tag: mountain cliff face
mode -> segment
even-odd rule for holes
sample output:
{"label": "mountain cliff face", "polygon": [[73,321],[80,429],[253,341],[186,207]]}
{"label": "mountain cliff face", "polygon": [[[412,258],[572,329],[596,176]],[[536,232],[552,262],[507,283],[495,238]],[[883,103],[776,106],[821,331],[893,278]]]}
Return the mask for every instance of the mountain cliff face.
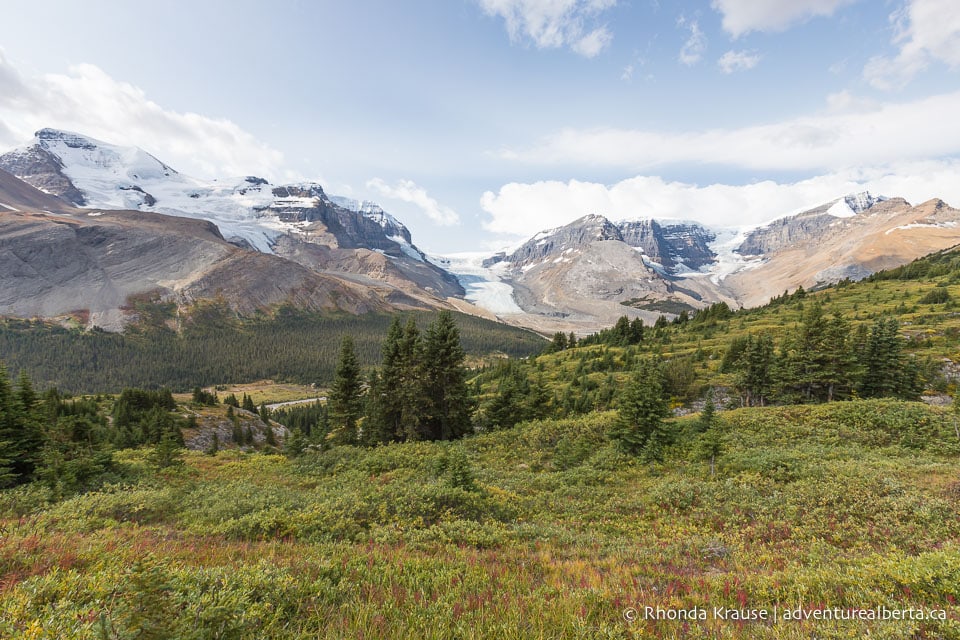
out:
{"label": "mountain cliff face", "polygon": [[701,225],[693,223],[663,223],[652,220],[623,221],[617,224],[624,242],[633,247],[639,248],[651,261],[659,264],[670,273],[677,273],[686,270],[696,271],[712,264],[716,259],[716,254],[709,246],[716,238],[715,234]]}
{"label": "mountain cliff face", "polygon": [[856,280],[880,270],[895,267],[925,255],[960,243],[960,212],[937,199],[913,206],[902,198],[882,198],[863,193],[847,197],[800,214],[781,219],[752,231],[737,250],[741,255],[756,259],[750,268],[730,274],[720,284],[744,306],[756,306],[785,291],[801,286],[808,288],[849,278]]}
{"label": "mountain cliff face", "polygon": [[[741,254],[747,256],[764,256],[793,245],[814,242],[828,234],[836,233],[839,220],[852,217],[866,212],[874,206],[889,199],[882,197],[876,197],[866,192],[844,197],[834,203],[829,203],[796,215],[782,218],[751,231],[737,250]],[[888,206],[895,205],[904,205],[907,201],[896,197]]]}
{"label": "mountain cliff face", "polygon": [[334,275],[317,273],[281,257],[236,247],[224,240],[215,224],[205,221],[138,211],[77,209],[36,190],[4,171],[0,173],[0,314],[22,317],[47,317],[70,316],[106,329],[121,329],[134,315],[131,298],[140,296],[187,305],[202,299],[221,298],[242,315],[281,304],[293,304],[303,309],[357,313],[394,308],[397,303],[411,306],[412,300],[397,300],[397,289],[381,283],[377,287],[358,284]]}
{"label": "mountain cliff face", "polygon": [[614,223],[599,215],[586,216],[566,226],[539,233],[510,254],[497,254],[482,263],[513,288],[513,298],[527,316],[515,316],[515,321],[547,330],[605,325],[622,314],[651,318],[722,301],[734,306],[756,306],[798,285],[809,288],[847,278],[860,279],[875,272],[960,243],[960,212],[937,200],[914,207],[901,198],[887,198],[863,192],[751,229],[735,244],[718,238],[717,233],[697,224],[639,220]]}
{"label": "mountain cliff face", "polygon": [[486,266],[500,268],[504,280],[513,287],[515,301],[528,316],[525,321],[543,330],[588,330],[611,323],[624,314],[652,321],[662,312],[683,308],[692,309],[723,298],[708,285],[706,276],[682,280],[674,275],[710,264],[716,257],[708,244],[715,236],[708,230],[696,224],[667,224],[649,220],[627,221],[616,224],[599,215],[589,215],[564,226],[539,233],[509,255],[501,255],[486,261]]}
{"label": "mountain cliff face", "polygon": [[[111,145],[78,134],[43,128],[30,145],[0,156],[0,169],[4,169],[36,187],[77,206],[148,211],[207,220],[216,224],[226,239],[236,245],[299,260],[310,269],[384,280],[433,307],[447,297],[464,294],[456,278],[428,262],[412,242],[409,230],[373,203],[360,203],[351,208],[349,200],[333,201],[317,183],[274,185],[256,176],[208,182],[185,176],[141,149]],[[386,257],[383,261],[368,255],[371,251]]]}
{"label": "mountain cliff face", "polygon": [[700,225],[692,223],[678,224],[661,223],[654,220],[623,221],[615,224],[601,215],[588,215],[567,225],[539,233],[509,256],[503,255],[498,259],[509,263],[515,268],[522,268],[553,255],[562,255],[596,242],[609,240],[621,242],[640,251],[650,261],[670,273],[684,269],[698,269],[712,263],[717,256],[708,246],[715,238],[715,234]]}

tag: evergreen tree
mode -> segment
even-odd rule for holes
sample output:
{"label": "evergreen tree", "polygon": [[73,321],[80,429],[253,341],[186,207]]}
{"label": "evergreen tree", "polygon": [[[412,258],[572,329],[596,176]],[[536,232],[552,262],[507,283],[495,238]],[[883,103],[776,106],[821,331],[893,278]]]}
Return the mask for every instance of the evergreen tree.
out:
{"label": "evergreen tree", "polygon": [[714,401],[713,391],[711,388],[707,393],[703,409],[696,424],[696,428],[699,433],[704,433],[717,424],[716,408]]}
{"label": "evergreen tree", "polygon": [[446,463],[447,481],[448,486],[455,488],[459,488],[468,491],[476,491],[476,487],[473,469],[463,449],[459,446],[452,449],[448,456]]}
{"label": "evergreen tree", "polygon": [[527,394],[526,401],[525,414],[528,419],[534,420],[547,418],[550,413],[550,404],[552,397],[548,392],[542,374],[537,373],[533,383],[529,385],[529,390]]}
{"label": "evergreen tree", "polygon": [[567,347],[567,336],[562,332],[556,332],[549,347],[547,348],[547,352],[559,352],[565,350]]}
{"label": "evergreen tree", "polygon": [[18,478],[13,468],[13,458],[12,447],[8,441],[0,441],[0,489],[6,488],[15,484]]}
{"label": "evergreen tree", "polygon": [[[399,414],[398,435],[401,440],[419,440],[430,439],[421,423],[426,414],[426,393],[424,387],[424,349],[422,337],[413,317],[411,315],[405,326],[398,345],[399,384],[397,391]],[[388,377],[385,369],[384,378]]]}
{"label": "evergreen tree", "polygon": [[699,459],[709,462],[710,474],[712,478],[715,475],[717,458],[723,453],[723,431],[722,424],[717,420],[712,426],[701,434],[700,439],[698,443],[696,452]]}
{"label": "evergreen tree", "polygon": [[855,373],[856,359],[849,324],[839,315],[835,315],[828,324],[822,345],[825,354],[822,361],[821,382],[826,388],[826,401],[830,402],[840,397],[847,397],[852,390],[852,380]]}
{"label": "evergreen tree", "polygon": [[212,438],[210,446],[206,449],[205,453],[208,455],[214,456],[218,453],[219,449],[219,439],[218,434],[214,431]]}
{"label": "evergreen tree", "polygon": [[330,418],[335,440],[339,444],[356,444],[358,435],[358,422],[363,410],[362,395],[362,381],[360,369],[354,348],[354,344],[351,336],[345,335],[342,342],[340,357],[329,399]]}
{"label": "evergreen tree", "polygon": [[864,397],[883,397],[896,395],[902,386],[902,340],[899,335],[899,322],[894,318],[880,319],[876,320],[870,330],[861,360],[864,364],[864,373],[859,386],[860,395]]}
{"label": "evergreen tree", "polygon": [[284,454],[291,458],[298,457],[304,453],[308,445],[306,437],[302,431],[298,428],[294,428],[288,437],[285,439],[283,448]]}
{"label": "evergreen tree", "polygon": [[252,413],[257,413],[257,409],[251,397],[244,393],[243,395],[242,406],[241,408]]}
{"label": "evergreen tree", "polygon": [[41,458],[43,445],[43,438],[41,425],[42,409],[30,381],[25,372],[21,371],[16,392],[11,386],[4,365],[0,362],[0,442],[6,442],[5,457],[9,457],[9,473],[13,474],[13,483],[18,484],[30,481],[33,477]]}
{"label": "evergreen tree", "polygon": [[625,391],[620,403],[619,413],[607,435],[626,452],[632,455],[642,455],[645,459],[653,461],[662,459],[663,449],[668,442],[663,420],[670,414],[663,393],[663,385],[659,368],[653,361],[644,360],[635,373]]}
{"label": "evergreen tree", "polygon": [[740,392],[745,406],[763,406],[772,388],[772,381],[776,360],[773,339],[767,334],[762,334],[758,336],[748,335],[745,340],[739,341],[735,340],[728,351],[740,350],[740,354],[733,366],[738,372],[735,379],[737,388]]}
{"label": "evergreen tree", "polygon": [[269,422],[265,421],[266,425],[265,434],[265,444],[271,447],[277,447],[277,442],[276,437],[273,429]]}
{"label": "evergreen tree", "polygon": [[156,445],[148,458],[158,469],[163,469],[179,465],[183,463],[183,443],[179,442],[173,430],[167,430]]}
{"label": "evergreen tree", "polygon": [[398,441],[405,436],[403,425],[404,403],[405,396],[403,390],[406,384],[410,383],[409,377],[413,364],[410,360],[412,353],[403,353],[402,348],[404,333],[399,316],[394,316],[381,348],[382,360],[381,373],[373,372],[370,377],[368,397],[364,427],[364,442],[369,445]]}
{"label": "evergreen tree", "polygon": [[630,344],[637,345],[643,341],[644,333],[644,326],[642,318],[636,318],[630,322]]}
{"label": "evergreen tree", "polygon": [[[515,365],[510,363],[505,368],[495,396],[487,406],[485,412],[485,422],[491,429],[504,429],[511,428],[520,422],[527,419],[527,406],[526,402],[529,392],[529,383],[524,373]],[[571,394],[567,394],[567,398],[571,398]]]}
{"label": "evergreen tree", "polygon": [[428,329],[424,349],[424,374],[423,387],[425,392],[424,413],[421,432],[428,440],[447,440],[459,438],[467,434],[470,429],[470,416],[472,409],[472,402],[466,382],[466,372],[463,365],[465,356],[460,340],[460,332],[449,312],[443,309]]}
{"label": "evergreen tree", "polygon": [[614,339],[613,344],[617,346],[628,346],[631,342],[632,331],[630,319],[626,315],[622,315],[613,327],[613,333]]}
{"label": "evergreen tree", "polygon": [[244,443],[244,434],[240,423],[236,416],[232,412],[232,406],[228,406],[228,412],[227,417],[231,420],[232,426],[232,439],[237,446],[242,446]]}

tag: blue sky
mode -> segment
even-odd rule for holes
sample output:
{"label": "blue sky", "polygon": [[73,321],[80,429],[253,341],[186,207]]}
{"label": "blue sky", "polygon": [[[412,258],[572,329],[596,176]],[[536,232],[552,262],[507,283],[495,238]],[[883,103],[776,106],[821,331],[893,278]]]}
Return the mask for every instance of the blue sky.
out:
{"label": "blue sky", "polygon": [[275,181],[313,179],[332,193],[376,200],[410,226],[418,245],[435,252],[493,248],[590,213],[624,217],[687,218],[715,225],[755,224],[865,188],[917,202],[937,196],[960,207],[960,9],[953,0],[730,0],[663,2],[652,0],[492,0],[308,2],[203,1],[154,3],[5,0],[0,30],[0,149],[22,144],[42,125],[70,129],[115,143],[138,145],[184,172],[202,178],[256,173]]}

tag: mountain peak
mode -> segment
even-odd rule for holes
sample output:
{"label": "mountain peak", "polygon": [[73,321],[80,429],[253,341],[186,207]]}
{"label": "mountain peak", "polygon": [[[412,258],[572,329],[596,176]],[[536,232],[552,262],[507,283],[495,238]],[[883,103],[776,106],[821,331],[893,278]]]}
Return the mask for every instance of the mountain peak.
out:
{"label": "mountain peak", "polygon": [[873,195],[867,190],[861,192],[847,195],[843,199],[849,208],[856,213],[861,213],[876,204],[889,199],[881,195]]}
{"label": "mountain peak", "polygon": [[880,202],[888,200],[886,196],[876,196],[867,191],[864,191],[847,195],[839,199],[826,210],[826,213],[832,216],[840,218],[850,217],[861,214]]}
{"label": "mountain peak", "polygon": [[94,149],[101,143],[86,136],[72,132],[50,128],[43,128],[34,133],[35,142],[44,148],[49,148],[49,142],[61,142],[71,148],[89,149],[90,150]]}

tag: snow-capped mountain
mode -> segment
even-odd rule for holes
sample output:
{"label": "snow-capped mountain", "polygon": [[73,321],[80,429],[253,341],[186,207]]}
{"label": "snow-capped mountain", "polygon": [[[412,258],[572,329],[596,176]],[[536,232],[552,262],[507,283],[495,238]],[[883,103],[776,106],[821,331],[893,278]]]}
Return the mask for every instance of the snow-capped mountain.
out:
{"label": "snow-capped mountain", "polygon": [[847,278],[857,279],[960,242],[960,212],[936,200],[914,207],[901,198],[888,198],[864,192],[845,196],[812,209],[751,228],[709,229],[695,222],[636,220],[613,222],[600,215],[588,215],[569,224],[537,233],[513,252],[496,254],[474,265],[470,285],[482,307],[484,292],[496,292],[498,308],[504,308],[505,286],[513,287],[509,301],[540,320],[525,320],[539,328],[582,330],[586,326],[604,326],[623,313],[648,318],[723,301],[733,306],[755,306],[799,285],[809,288]]}
{"label": "snow-capped mountain", "polygon": [[749,231],[736,251],[750,268],[735,270],[722,280],[722,287],[743,306],[755,306],[764,303],[772,297],[801,285],[808,288],[849,278],[856,281],[882,269],[895,267],[935,251],[951,247],[960,242],[960,211],[936,199],[914,206],[902,198],[888,198],[861,191],[798,214],[782,218]]}
{"label": "snow-capped mountain", "polygon": [[384,280],[410,291],[425,290],[441,297],[463,294],[455,278],[428,262],[413,243],[408,229],[376,204],[329,197],[318,183],[273,185],[263,178],[252,176],[206,181],[184,175],[141,149],[110,144],[83,135],[52,129],[41,129],[30,144],[0,156],[0,167],[38,188],[78,206],[89,208],[138,210],[206,220],[215,224],[227,241],[266,253],[276,253],[318,270],[345,271]]}
{"label": "snow-capped mountain", "polygon": [[[546,330],[571,330],[583,332],[610,324],[623,314],[654,320],[661,313],[669,313],[724,299],[710,283],[705,272],[717,259],[709,244],[717,238],[713,232],[696,223],[661,222],[654,220],[629,220],[615,223],[600,215],[587,215],[567,225],[540,232],[509,254],[501,253],[485,260],[479,266],[488,269],[497,280],[484,286],[496,287],[502,307],[502,287],[507,284],[513,288],[512,301],[530,316],[538,316],[537,327]],[[698,275],[680,283],[681,275]]]}
{"label": "snow-capped mountain", "polygon": [[[225,241],[215,225],[207,221],[140,211],[77,208],[0,170],[0,314],[21,317],[70,317],[86,324],[119,331],[139,313],[131,299],[163,300],[186,308],[199,300],[220,299],[241,315],[270,309],[278,305],[292,305],[305,310],[356,313],[397,308],[396,289],[387,285],[369,286],[335,274],[320,273],[280,257],[242,248]],[[408,305],[417,306],[415,300],[407,300]]]}

